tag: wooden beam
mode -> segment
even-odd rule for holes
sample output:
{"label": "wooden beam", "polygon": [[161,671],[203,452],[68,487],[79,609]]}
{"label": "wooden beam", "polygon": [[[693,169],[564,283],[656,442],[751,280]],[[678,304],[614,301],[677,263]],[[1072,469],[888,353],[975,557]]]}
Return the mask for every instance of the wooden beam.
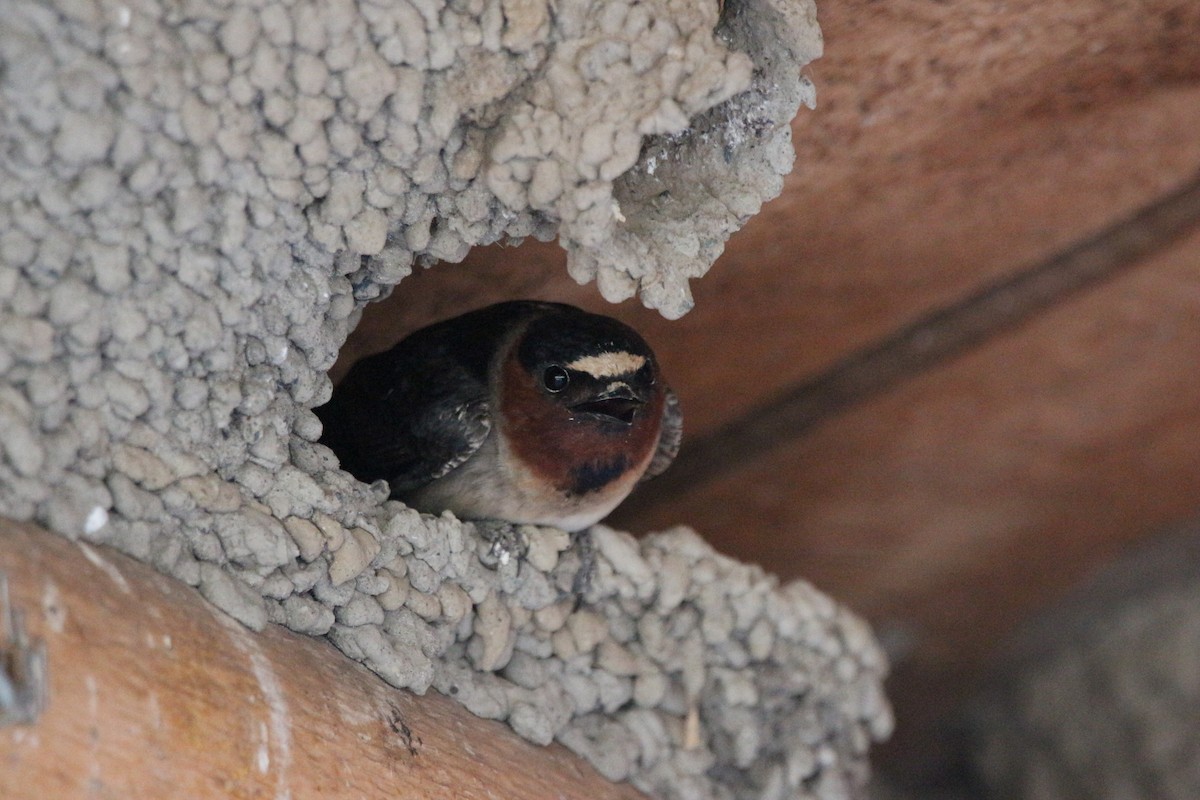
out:
{"label": "wooden beam", "polygon": [[888,684],[898,720],[895,742],[927,757],[932,751],[927,735],[970,689],[972,679],[1018,625],[1121,552],[1200,511],[1195,488],[1200,482],[1200,375],[1194,367],[1200,347],[1200,304],[1195,266],[1200,258],[1200,231],[1176,246],[976,347],[822,422],[789,446],[650,510],[641,523],[654,528],[681,518],[703,520],[700,530],[719,549],[767,564],[783,576],[802,575],[871,620],[886,638],[908,643]]}
{"label": "wooden beam", "polygon": [[621,519],[633,520],[657,503],[669,502],[676,493],[694,491],[701,484],[766,457],[772,450],[788,445],[823,421],[890,388],[900,380],[909,379],[1029,320],[1035,315],[1140,264],[1200,227],[1200,174],[1181,187],[1094,236],[945,307],[932,310],[873,345],[850,354],[825,371],[782,392],[777,398],[751,409],[702,438],[685,443],[671,469],[624,504]]}
{"label": "wooden beam", "polygon": [[49,707],[33,725],[0,727],[0,796],[9,800],[89,798],[296,798],[594,798],[631,800],[644,797],[630,786],[612,784],[562,746],[539,747],[521,740],[504,725],[472,716],[454,701],[434,693],[420,697],[394,689],[323,642],[270,626],[261,634],[252,633],[205,602],[196,591],[112,550],[73,543],[32,527],[0,520],[0,569],[8,575],[12,605],[23,612],[29,635],[45,643],[49,678]]}

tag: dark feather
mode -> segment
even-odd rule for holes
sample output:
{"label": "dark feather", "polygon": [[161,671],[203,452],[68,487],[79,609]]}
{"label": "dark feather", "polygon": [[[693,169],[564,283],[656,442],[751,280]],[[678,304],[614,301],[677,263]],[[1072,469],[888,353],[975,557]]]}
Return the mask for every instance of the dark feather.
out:
{"label": "dark feather", "polygon": [[365,483],[385,478],[394,493],[411,490],[441,477],[465,462],[484,442],[491,429],[487,380],[491,359],[520,320],[545,308],[541,303],[515,302],[491,306],[417,331],[390,350],[361,360],[351,369],[325,405],[315,410],[325,429],[320,440],[336,453],[343,468]]}
{"label": "dark feather", "polygon": [[664,472],[673,462],[677,455],[681,445],[683,430],[683,417],[678,399],[674,392],[666,388],[662,427],[656,452],[641,479],[642,483]]}

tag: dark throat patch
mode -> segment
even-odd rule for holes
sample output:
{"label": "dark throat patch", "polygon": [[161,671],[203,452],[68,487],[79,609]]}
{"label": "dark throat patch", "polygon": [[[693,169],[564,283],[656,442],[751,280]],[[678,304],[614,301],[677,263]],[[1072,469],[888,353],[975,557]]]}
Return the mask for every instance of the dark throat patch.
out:
{"label": "dark throat patch", "polygon": [[580,495],[599,490],[626,473],[630,465],[628,458],[622,454],[610,460],[589,462],[582,464],[571,469],[571,482],[570,493]]}

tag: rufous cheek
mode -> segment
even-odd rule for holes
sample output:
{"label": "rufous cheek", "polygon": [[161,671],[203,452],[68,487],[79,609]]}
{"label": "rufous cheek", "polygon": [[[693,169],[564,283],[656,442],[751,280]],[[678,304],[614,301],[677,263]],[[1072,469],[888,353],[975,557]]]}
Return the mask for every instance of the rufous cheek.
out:
{"label": "rufous cheek", "polygon": [[596,425],[582,423],[566,409],[544,395],[532,376],[512,357],[502,367],[498,389],[501,426],[514,454],[535,477],[566,493],[582,493],[600,490],[618,480],[630,471],[643,469],[657,441],[664,401],[661,391],[656,391],[652,401],[629,429],[615,431]]}

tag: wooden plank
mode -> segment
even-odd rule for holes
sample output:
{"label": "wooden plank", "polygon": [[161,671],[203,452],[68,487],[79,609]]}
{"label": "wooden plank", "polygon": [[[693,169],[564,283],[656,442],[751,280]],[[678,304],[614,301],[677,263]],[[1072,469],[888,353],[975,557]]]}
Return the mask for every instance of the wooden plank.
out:
{"label": "wooden plank", "polygon": [[1200,511],[1200,370],[1195,369],[1200,346],[1200,238],[1200,232],[1120,278],[1036,318],[1024,326],[816,427],[805,437],[738,472],[648,512],[639,522],[652,528],[691,518],[719,549],[768,564],[783,576],[801,575],[872,619],[892,640],[907,639],[911,647],[890,685],[898,708],[898,738],[923,715],[941,716],[968,689],[970,679],[1014,626],[1130,545]]}
{"label": "wooden plank", "polygon": [[681,491],[694,491],[697,485],[769,455],[768,451],[785,446],[816,425],[848,408],[1000,335],[1084,291],[1093,289],[1178,243],[1190,233],[1200,230],[1200,173],[1190,183],[1113,226],[1042,263],[983,288],[956,303],[923,316],[885,338],[846,357],[822,373],[787,390],[782,396],[726,422],[718,431],[687,441],[670,470],[623,505],[620,517],[635,520],[644,506]]}
{"label": "wooden plank", "polygon": [[33,528],[0,520],[0,567],[9,577],[14,605],[23,611],[31,633],[46,642],[50,677],[49,708],[35,725],[0,728],[0,796],[10,800],[90,798],[343,798],[625,798],[644,797],[629,786],[612,784],[559,745],[543,748],[525,742],[500,723],[478,719],[436,692],[420,698],[392,688],[324,643],[272,626],[254,635],[206,603],[194,590],[106,548],[88,548]]}

